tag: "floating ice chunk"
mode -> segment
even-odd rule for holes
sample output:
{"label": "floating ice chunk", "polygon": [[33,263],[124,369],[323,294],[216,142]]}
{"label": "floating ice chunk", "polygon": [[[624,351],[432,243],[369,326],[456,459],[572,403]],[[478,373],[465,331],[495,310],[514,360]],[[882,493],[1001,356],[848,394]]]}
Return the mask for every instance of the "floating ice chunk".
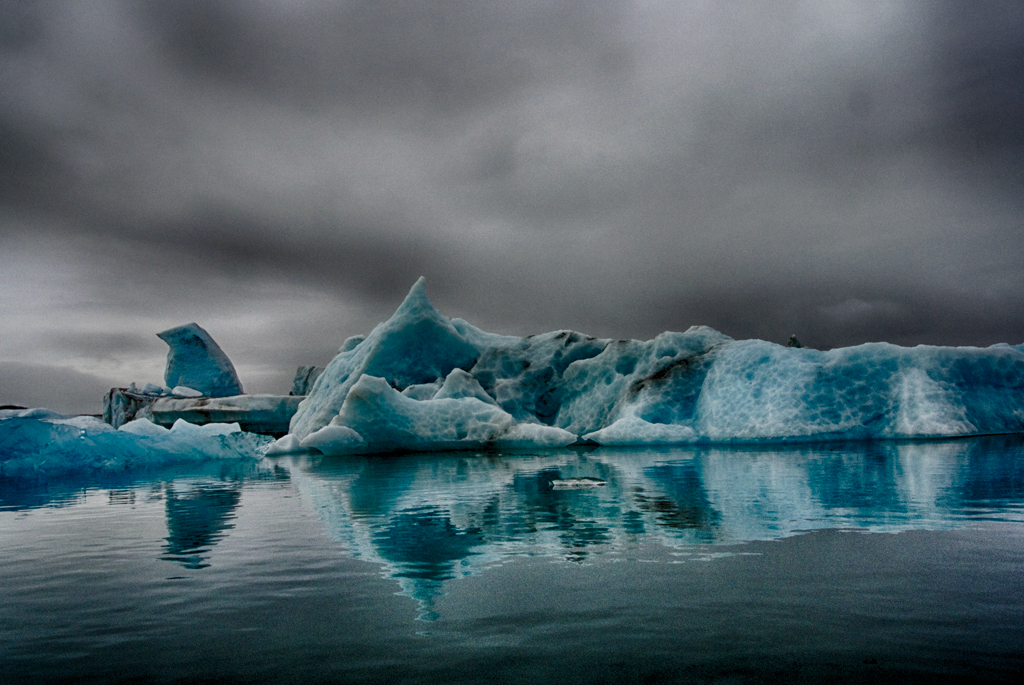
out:
{"label": "floating ice chunk", "polygon": [[329,456],[349,454],[361,448],[365,443],[362,437],[354,430],[346,426],[334,425],[328,425],[309,435],[299,443],[293,434],[285,437],[291,437],[300,448],[315,449]]}
{"label": "floating ice chunk", "polygon": [[174,422],[169,433],[179,436],[220,436],[229,435],[242,432],[239,423],[211,423],[202,425],[198,425],[188,422],[183,419],[179,419]]}
{"label": "floating ice chunk", "polygon": [[52,423],[71,426],[77,428],[94,432],[109,432],[115,430],[110,426],[97,417],[85,415],[79,415],[66,418],[58,419],[52,419]]}
{"label": "floating ice chunk", "polygon": [[638,417],[633,416],[620,419],[605,428],[584,435],[583,438],[604,445],[639,445],[662,444],[681,444],[694,442],[699,438],[691,426],[650,423]]}
{"label": "floating ice chunk", "polygon": [[300,444],[299,440],[293,435],[288,434],[282,437],[273,442],[267,449],[266,456],[273,456],[301,452],[305,449]]}
{"label": "floating ice chunk", "polygon": [[72,416],[61,414],[46,408],[28,408],[24,409],[16,409],[0,410],[0,420],[11,418],[31,418],[43,420],[64,419],[72,418]]}
{"label": "floating ice chunk", "polygon": [[607,485],[607,481],[597,478],[587,477],[556,479],[549,482],[553,489],[578,489],[593,488]]}
{"label": "floating ice chunk", "polygon": [[223,351],[206,331],[195,323],[169,329],[156,334],[170,346],[165,369],[165,381],[168,387],[185,386],[201,391],[204,396],[213,397],[222,397],[242,394],[242,387],[232,363]]}
{"label": "floating ice chunk", "polygon": [[176,397],[194,398],[203,397],[203,393],[187,386],[176,386],[171,390],[170,394]]}
{"label": "floating ice chunk", "polygon": [[524,423],[517,423],[492,441],[493,445],[500,448],[563,447],[574,443],[577,439],[577,435],[556,427],[538,424]]}
{"label": "floating ice chunk", "polygon": [[[177,423],[171,430],[144,426],[138,421],[126,424],[127,430],[117,430],[93,417],[54,417],[52,412],[37,410],[18,417],[0,417],[0,478],[44,478],[82,472],[157,468],[171,464],[207,461],[213,459],[257,459],[271,439],[250,433],[239,432],[237,425],[193,426],[184,422]],[[31,418],[29,413],[50,418]]]}
{"label": "floating ice chunk", "polygon": [[144,395],[165,396],[171,394],[172,391],[166,387],[157,385],[148,381],[139,389],[135,389],[135,383],[131,384],[129,391]]}

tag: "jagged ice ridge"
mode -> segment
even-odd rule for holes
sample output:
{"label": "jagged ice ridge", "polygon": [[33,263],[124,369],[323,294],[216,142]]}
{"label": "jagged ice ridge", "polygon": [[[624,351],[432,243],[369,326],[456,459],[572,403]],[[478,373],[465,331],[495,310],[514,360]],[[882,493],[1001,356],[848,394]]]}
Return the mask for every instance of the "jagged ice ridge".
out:
{"label": "jagged ice ridge", "polygon": [[680,333],[666,332],[649,341],[597,339],[566,330],[522,338],[486,333],[462,320],[445,317],[431,305],[421,277],[394,315],[365,337],[350,338],[320,376],[290,422],[290,433],[270,448],[276,453],[311,447],[328,454],[496,447],[554,447],[585,441],[606,445],[620,445],[955,437],[1024,431],[1024,346],[1001,344],[987,348],[919,346],[911,349],[881,342],[827,351],[782,346],[759,340],[736,340],[703,325]]}

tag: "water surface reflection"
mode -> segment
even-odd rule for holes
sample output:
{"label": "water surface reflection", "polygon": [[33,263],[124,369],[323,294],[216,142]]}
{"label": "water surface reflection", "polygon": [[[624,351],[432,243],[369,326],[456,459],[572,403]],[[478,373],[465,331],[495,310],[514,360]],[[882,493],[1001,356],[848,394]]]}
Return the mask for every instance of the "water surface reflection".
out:
{"label": "water surface reflection", "polygon": [[231,522],[241,499],[241,483],[223,483],[194,485],[182,493],[172,487],[167,490],[165,499],[168,534],[164,548],[165,559],[177,561],[187,568],[194,569],[204,568],[209,565],[206,560],[211,547],[217,543],[232,526]]}
{"label": "water surface reflection", "polygon": [[[713,546],[774,539],[816,529],[835,528],[885,532],[962,527],[978,520],[1024,521],[1024,437],[989,438],[911,443],[876,443],[760,448],[567,449],[530,454],[450,453],[335,458],[285,457],[244,464],[208,464],[196,471],[103,475],[100,480],[59,480],[29,486],[0,481],[0,510],[19,512],[42,508],[88,508],[89,501],[132,508],[161,500],[167,533],[159,545],[159,558],[197,574],[218,563],[213,551],[232,531],[249,489],[259,482],[278,481],[285,492],[298,491],[301,516],[313,510],[329,536],[343,545],[345,554],[375,564],[409,596],[419,601],[422,619],[437,618],[437,602],[450,583],[516,556],[544,556],[582,566],[603,559],[644,559],[645,549],[656,547],[675,555],[718,554]],[[577,489],[556,489],[552,481],[586,477],[602,480],[604,485]]]}
{"label": "water surface reflection", "polygon": [[[788,448],[690,448],[566,450],[533,454],[477,454],[457,453],[300,460],[291,461],[294,481],[331,533],[354,557],[379,564],[401,587],[401,592],[420,601],[423,619],[436,618],[434,606],[448,581],[481,570],[511,555],[549,555],[582,564],[595,554],[633,554],[649,543],[674,548],[774,539],[814,529],[845,528],[880,532],[958,527],[976,519],[1021,520],[1024,501],[1024,450],[1020,437],[991,438],[919,443],[866,443]],[[599,487],[565,490],[552,487],[553,480],[584,477],[599,478],[607,483]]]}

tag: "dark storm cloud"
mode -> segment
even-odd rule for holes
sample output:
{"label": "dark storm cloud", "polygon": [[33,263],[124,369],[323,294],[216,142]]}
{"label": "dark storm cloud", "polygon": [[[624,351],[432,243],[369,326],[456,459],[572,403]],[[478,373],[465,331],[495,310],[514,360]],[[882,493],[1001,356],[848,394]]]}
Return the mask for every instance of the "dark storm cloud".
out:
{"label": "dark storm cloud", "polygon": [[243,380],[249,390],[278,391],[290,364],[326,362],[346,334],[362,333],[387,316],[419,274],[441,310],[496,331],[524,334],[565,327],[603,336],[647,338],[663,330],[708,323],[731,335],[785,341],[792,332],[818,348],[885,339],[906,344],[984,344],[1022,341],[1024,222],[1024,11],[1014,2],[801,2],[693,3],[433,1],[407,2],[210,0],[110,2],[0,2],[0,255],[6,292],[0,361],[75,366],[110,379],[132,354],[161,351],[150,339],[156,328],[196,320],[213,331],[237,364],[263,380]]}
{"label": "dark storm cloud", "polygon": [[410,104],[449,112],[488,101],[508,99],[535,80],[561,76],[569,80],[598,77],[620,70],[628,57],[614,34],[621,6],[605,1],[583,3],[434,0],[381,3],[367,0],[329,3],[310,3],[301,9],[263,3],[261,8],[243,0],[191,1],[142,3],[140,15],[177,63],[190,72],[248,88],[261,97],[274,97],[309,105],[340,105],[377,112],[383,107]]}

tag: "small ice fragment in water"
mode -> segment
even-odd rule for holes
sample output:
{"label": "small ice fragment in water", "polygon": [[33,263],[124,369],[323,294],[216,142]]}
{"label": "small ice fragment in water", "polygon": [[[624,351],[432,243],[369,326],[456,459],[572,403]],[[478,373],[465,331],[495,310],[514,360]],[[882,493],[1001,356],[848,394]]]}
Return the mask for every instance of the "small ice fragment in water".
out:
{"label": "small ice fragment in water", "polygon": [[598,478],[588,477],[581,477],[577,478],[558,479],[549,481],[553,489],[568,489],[591,488],[607,485],[606,481]]}

